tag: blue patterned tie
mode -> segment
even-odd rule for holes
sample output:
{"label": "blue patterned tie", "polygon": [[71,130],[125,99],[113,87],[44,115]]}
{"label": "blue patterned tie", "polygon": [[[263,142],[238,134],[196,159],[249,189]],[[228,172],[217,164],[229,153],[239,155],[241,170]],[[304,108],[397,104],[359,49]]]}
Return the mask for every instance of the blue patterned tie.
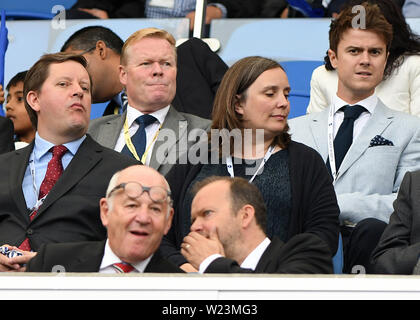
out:
{"label": "blue patterned tie", "polygon": [[[139,156],[140,160],[145,151],[146,145],[146,133],[145,128],[149,125],[153,123],[157,120],[154,116],[147,114],[146,114],[139,117],[135,120],[139,125],[139,127],[135,134],[131,137],[131,140],[136,150],[137,154]],[[130,151],[127,146],[128,145],[125,145],[121,152],[121,153],[134,157],[134,156]]]}
{"label": "blue patterned tie", "polygon": [[127,95],[125,91],[122,91],[121,96],[122,105],[121,108],[121,112],[119,113],[124,113],[127,108],[128,103],[128,99]]}
{"label": "blue patterned tie", "polygon": [[[350,106],[347,105],[341,108],[342,111],[344,108],[344,119],[340,127],[334,140],[334,150],[336,166],[336,170],[337,172],[345,156],[353,141],[353,134],[354,124],[355,120],[359,117],[362,112],[366,111],[365,107],[358,105]],[[331,170],[330,167],[329,160],[328,158],[326,163],[329,170]]]}

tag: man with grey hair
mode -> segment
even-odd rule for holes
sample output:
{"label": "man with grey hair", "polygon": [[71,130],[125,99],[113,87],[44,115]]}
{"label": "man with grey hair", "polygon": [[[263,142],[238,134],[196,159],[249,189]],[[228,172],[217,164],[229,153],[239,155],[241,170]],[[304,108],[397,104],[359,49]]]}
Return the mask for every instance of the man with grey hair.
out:
{"label": "man with grey hair", "polygon": [[168,231],[171,225],[173,213],[169,187],[164,177],[155,170],[147,166],[135,165],[118,172],[111,178],[105,198],[100,199],[100,215],[103,225],[107,228],[108,238],[103,241],[51,244],[42,247],[36,256],[29,262],[26,272],[50,272],[57,265],[63,266],[66,272],[89,272],[112,273],[143,272],[168,273],[177,273],[183,271],[161,256],[158,249],[162,238]]}

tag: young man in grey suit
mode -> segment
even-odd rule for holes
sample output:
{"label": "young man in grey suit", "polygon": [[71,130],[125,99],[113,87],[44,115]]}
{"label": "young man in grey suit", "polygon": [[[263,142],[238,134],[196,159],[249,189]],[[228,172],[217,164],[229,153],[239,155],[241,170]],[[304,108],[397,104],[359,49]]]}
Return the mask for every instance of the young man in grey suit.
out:
{"label": "young man in grey suit", "polygon": [[187,156],[189,147],[196,142],[195,138],[204,133],[210,127],[210,121],[190,114],[181,113],[175,110],[171,103],[175,96],[176,88],[176,76],[177,72],[175,40],[172,35],[164,30],[153,28],[145,28],[137,31],[128,38],[123,47],[121,55],[120,80],[126,90],[128,101],[127,110],[121,115],[111,115],[93,120],[88,131],[100,144],[129,155],[154,168],[164,175],[168,172],[174,163],[185,160]]}
{"label": "young man in grey suit", "polygon": [[369,258],[381,235],[389,219],[399,186],[405,173],[420,168],[420,119],[387,108],[376,96],[375,88],[382,79],[392,37],[392,28],[383,16],[377,5],[365,4],[363,10],[352,13],[352,7],[342,12],[338,18],[332,21],[329,34],[330,41],[329,58],[338,75],[338,89],[332,105],[323,112],[308,115],[290,120],[292,139],[307,144],[315,149],[322,155],[331,171],[341,212],[340,216],[344,246],[344,272],[351,272],[354,265],[364,265],[365,271],[370,272]]}
{"label": "young man in grey suit", "polygon": [[158,249],[163,235],[167,233],[171,225],[173,214],[169,187],[164,177],[155,170],[146,166],[136,165],[127,168],[114,174],[109,183],[106,196],[100,200],[100,215],[102,223],[107,229],[108,238],[103,241],[90,241],[67,243],[49,244],[42,247],[34,258],[29,261],[26,272],[50,272],[54,270],[54,266],[62,266],[62,271],[73,272],[123,273],[139,272],[179,273],[183,271],[165,259],[160,254]]}
{"label": "young man in grey suit", "polygon": [[261,194],[256,186],[239,177],[234,178],[213,176],[205,179],[196,184],[193,191],[194,195],[191,207],[191,232],[185,237],[181,247],[181,252],[191,265],[201,273],[286,273],[290,274],[299,273],[332,273],[332,262],[330,250],[326,242],[316,235],[309,233],[302,233],[293,237],[285,243],[276,237],[269,239],[266,235],[266,207]]}
{"label": "young man in grey suit", "polygon": [[25,105],[32,123],[36,130],[35,140],[26,147],[0,156],[0,245],[6,244],[17,247],[24,253],[18,263],[11,263],[8,257],[0,254],[0,271],[21,271],[24,264],[43,243],[92,240],[101,240],[106,238],[106,230],[99,219],[99,199],[104,196],[109,180],[115,172],[138,162],[98,144],[86,133],[90,117],[91,97],[91,81],[86,68],[87,62],[82,56],[62,53],[44,55],[32,66],[25,79],[24,89]]}

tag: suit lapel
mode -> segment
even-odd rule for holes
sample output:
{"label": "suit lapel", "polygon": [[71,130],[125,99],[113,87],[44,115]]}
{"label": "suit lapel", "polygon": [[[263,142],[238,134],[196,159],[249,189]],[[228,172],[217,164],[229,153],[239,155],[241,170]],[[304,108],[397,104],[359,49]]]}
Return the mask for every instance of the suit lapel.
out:
{"label": "suit lapel", "polygon": [[339,174],[337,180],[359,159],[368,148],[370,144],[371,139],[377,135],[381,135],[386,128],[392,123],[394,116],[388,112],[387,108],[378,100],[378,102],[372,115],[354,142],[353,142],[344,158],[339,170]]}
{"label": "suit lapel", "polygon": [[96,140],[99,144],[111,149],[114,149],[121,132],[125,120],[127,115],[127,110],[123,114],[114,117],[103,124],[101,126],[98,133]]}
{"label": "suit lapel", "polygon": [[[171,106],[166,116],[162,126],[161,130],[155,143],[153,147],[152,153],[150,161],[149,166],[159,171],[159,169],[164,161],[168,158],[168,155],[172,152],[178,152],[179,155],[184,151],[186,151],[187,145],[185,145],[185,150],[181,149],[177,150],[176,146],[181,139],[185,139],[187,142],[187,137],[183,138],[187,133],[187,120]],[[159,148],[164,148],[162,156],[162,150]],[[169,140],[167,139],[169,136]]]}
{"label": "suit lapel", "polygon": [[63,174],[51,190],[34,219],[36,219],[52,204],[58,199],[60,198],[82,179],[102,158],[102,148],[92,140],[92,138],[88,135],[81,145],[66,169],[64,170]]}
{"label": "suit lapel", "polygon": [[29,162],[29,158],[34,146],[34,141],[29,146],[15,151],[15,160],[10,162],[10,167],[9,184],[10,192],[16,205],[21,213],[29,223],[29,218],[28,211],[22,188],[22,183],[24,178],[25,172]]}
{"label": "suit lapel", "polygon": [[321,155],[325,162],[328,155],[328,150],[326,142],[328,138],[328,121],[329,107],[327,109],[321,112],[313,114],[312,120],[310,123],[310,128],[317,152],[318,151]]}

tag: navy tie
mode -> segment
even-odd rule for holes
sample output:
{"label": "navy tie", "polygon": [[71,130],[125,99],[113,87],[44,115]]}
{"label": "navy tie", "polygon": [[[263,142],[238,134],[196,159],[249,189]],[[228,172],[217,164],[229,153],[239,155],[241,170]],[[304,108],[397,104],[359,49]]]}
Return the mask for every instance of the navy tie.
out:
{"label": "navy tie", "polygon": [[[342,123],[340,127],[334,140],[334,150],[336,166],[336,170],[337,172],[345,156],[353,141],[353,132],[354,124],[355,120],[359,117],[362,112],[366,111],[366,109],[359,105],[350,106],[346,105],[340,109],[344,111],[344,118]],[[330,171],[329,159],[327,159],[327,166]]]}
{"label": "navy tie", "polygon": [[[136,150],[137,154],[139,156],[140,160],[145,151],[146,145],[146,133],[145,128],[149,125],[153,123],[157,120],[154,116],[147,114],[140,116],[135,120],[139,125],[139,127],[135,134],[131,137],[131,140]],[[134,156],[130,151],[127,146],[126,144],[120,153],[126,154],[132,157],[134,157]]]}

